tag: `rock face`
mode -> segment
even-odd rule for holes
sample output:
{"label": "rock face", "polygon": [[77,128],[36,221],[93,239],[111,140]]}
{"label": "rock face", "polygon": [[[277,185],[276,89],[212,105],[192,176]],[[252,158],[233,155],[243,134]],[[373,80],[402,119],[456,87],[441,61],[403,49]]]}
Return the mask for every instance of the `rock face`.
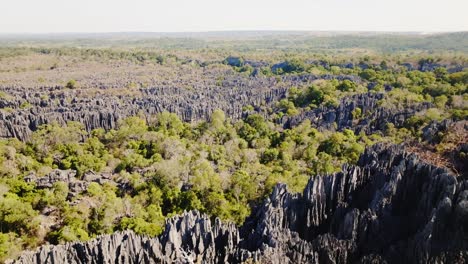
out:
{"label": "rock face", "polygon": [[238,263],[246,261],[258,261],[262,263],[466,263],[468,259],[468,182],[455,177],[446,170],[422,163],[415,155],[406,153],[398,146],[377,145],[366,150],[356,166],[345,166],[342,172],[311,179],[301,195],[289,193],[285,185],[277,185],[268,199],[258,207],[238,230],[234,225],[223,223],[217,219],[213,221],[197,212],[190,212],[167,220],[165,232],[157,238],[149,238],[128,232],[104,236],[86,243],[73,243],[57,246],[44,246],[33,252],[25,252],[15,263],[196,263]]}
{"label": "rock face", "polygon": [[91,171],[86,172],[83,176],[83,180],[76,179],[76,171],[72,170],[62,170],[56,169],[43,177],[38,177],[33,174],[28,175],[23,179],[27,182],[35,183],[37,189],[41,189],[48,188],[52,188],[55,183],[60,182],[65,183],[68,187],[69,191],[68,196],[73,197],[82,192],[86,191],[88,187],[91,182],[96,182],[102,185],[104,183],[109,181],[110,177],[109,175],[98,175]]}
{"label": "rock face", "polygon": [[0,97],[0,109],[9,109],[9,111],[0,111],[0,137],[15,137],[21,140],[27,140],[33,131],[37,130],[40,125],[56,122],[62,125],[69,121],[77,121],[83,124],[88,131],[97,128],[111,129],[116,128],[119,120],[126,117],[141,114],[147,117],[165,111],[175,113],[184,121],[208,120],[214,110],[220,109],[233,119],[239,119],[242,115],[242,107],[246,105],[269,105],[284,97],[287,90],[286,83],[278,83],[275,78],[249,79],[237,79],[233,77],[227,77],[220,83],[197,83],[192,86],[186,84],[175,86],[161,84],[160,86],[150,88],[129,90],[124,92],[106,88],[100,89],[98,94],[92,95],[92,91],[84,89],[80,90],[69,90],[62,87],[43,87],[35,88],[33,93],[23,87],[0,87],[0,91],[7,93],[11,98],[5,99]]}
{"label": "rock face", "polygon": [[270,198],[243,226],[241,234],[244,238],[241,244],[244,251],[255,259],[278,263],[306,262],[311,263],[380,263],[384,261],[390,263],[465,263],[468,259],[468,199],[468,181],[460,181],[443,169],[420,163],[417,157],[400,151],[397,146],[386,148],[380,145],[367,150],[361,157],[358,166],[346,166],[343,172],[310,180],[302,195],[287,193],[286,186],[278,185]]}
{"label": "rock face", "polygon": [[[379,106],[379,101],[384,100],[384,94],[376,93],[367,93],[343,98],[338,106],[334,107],[328,107],[324,106],[308,111],[303,112],[298,115],[292,117],[284,116],[280,122],[286,127],[294,127],[306,120],[310,120],[313,125],[318,128],[324,130],[335,130],[351,129],[358,133],[362,131],[369,133],[385,130],[387,124],[391,122],[397,127],[401,127],[408,118],[412,116],[417,112],[430,108],[433,105],[429,103],[422,103],[399,109],[390,109],[385,107]],[[353,111],[358,108],[361,109],[363,118],[358,122],[354,122]]]}
{"label": "rock face", "polygon": [[15,263],[116,263],[191,263],[205,261],[213,263],[226,263],[229,256],[232,256],[239,242],[239,236],[237,228],[232,224],[223,224],[218,218],[213,222],[205,215],[193,211],[171,219],[167,220],[165,231],[159,238],[152,238],[137,235],[131,231],[119,232],[112,235],[105,235],[86,243],[72,243],[56,246],[43,246],[35,252],[25,252]]}

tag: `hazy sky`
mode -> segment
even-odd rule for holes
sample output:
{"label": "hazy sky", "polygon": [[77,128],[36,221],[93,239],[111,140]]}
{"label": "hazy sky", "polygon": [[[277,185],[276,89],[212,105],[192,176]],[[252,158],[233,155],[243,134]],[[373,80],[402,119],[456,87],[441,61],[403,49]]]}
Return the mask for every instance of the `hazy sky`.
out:
{"label": "hazy sky", "polygon": [[221,0],[45,0],[1,0],[0,29],[1,33],[23,32],[41,33],[46,32],[101,32],[144,31],[163,32],[186,31],[255,30],[304,30],[389,31],[468,31],[468,0],[235,0],[229,1]]}

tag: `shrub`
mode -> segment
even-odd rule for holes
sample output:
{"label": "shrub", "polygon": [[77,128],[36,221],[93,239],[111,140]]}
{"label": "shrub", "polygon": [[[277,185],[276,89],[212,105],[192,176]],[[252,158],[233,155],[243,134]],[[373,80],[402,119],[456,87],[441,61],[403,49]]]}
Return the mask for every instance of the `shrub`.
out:
{"label": "shrub", "polygon": [[349,80],[344,80],[344,81],[340,83],[337,87],[340,91],[344,91],[344,92],[348,91],[352,91],[356,90],[357,86],[355,83]]}
{"label": "shrub", "polygon": [[70,89],[74,89],[77,88],[77,84],[76,80],[72,79],[67,82],[65,87]]}

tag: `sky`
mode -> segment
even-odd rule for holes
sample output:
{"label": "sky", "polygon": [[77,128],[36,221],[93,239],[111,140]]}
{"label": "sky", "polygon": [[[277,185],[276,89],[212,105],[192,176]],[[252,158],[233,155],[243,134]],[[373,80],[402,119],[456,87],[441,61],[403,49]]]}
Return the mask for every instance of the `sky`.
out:
{"label": "sky", "polygon": [[421,32],[468,31],[468,0],[229,0],[87,0],[1,0],[0,23],[0,33],[46,33],[69,32],[195,32],[206,31],[263,30],[347,31],[417,31]]}

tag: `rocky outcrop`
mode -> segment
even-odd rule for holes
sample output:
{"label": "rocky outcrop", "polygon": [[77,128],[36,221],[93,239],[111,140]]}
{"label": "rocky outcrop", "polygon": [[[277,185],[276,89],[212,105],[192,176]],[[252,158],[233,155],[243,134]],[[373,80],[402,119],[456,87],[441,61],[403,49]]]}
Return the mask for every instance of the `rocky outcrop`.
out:
{"label": "rocky outcrop", "polygon": [[399,150],[398,146],[387,148],[380,145],[366,151],[361,157],[358,166],[345,166],[343,172],[310,180],[302,195],[288,193],[285,185],[279,185],[274,191],[271,197],[244,226],[241,233],[245,238],[241,244],[253,258],[261,260],[266,257],[276,263],[294,263],[298,261],[316,263],[380,263],[384,261],[390,263],[464,263],[468,257],[468,199],[468,181],[459,181],[445,170],[429,165],[421,163],[417,157]]}
{"label": "rocky outcrop", "polygon": [[268,199],[259,206],[238,230],[234,225],[211,219],[196,212],[190,212],[168,220],[163,234],[157,238],[149,238],[128,232],[104,236],[86,243],[72,243],[55,247],[45,246],[33,252],[24,253],[15,263],[190,263],[198,262],[209,263],[239,263],[245,261],[258,261],[262,263],[466,263],[468,258],[468,181],[457,178],[446,170],[420,162],[417,156],[405,152],[398,146],[377,145],[366,150],[356,166],[347,166],[339,173],[311,178],[302,194],[289,193],[285,184],[277,185]]}
{"label": "rocky outcrop", "polygon": [[278,83],[275,78],[247,79],[239,79],[226,77],[221,83],[213,83],[189,84],[179,84],[178,86],[162,85],[156,87],[121,91],[116,92],[111,89],[99,89],[97,95],[92,95],[97,91],[84,89],[71,90],[60,87],[46,87],[36,88],[34,93],[23,87],[0,87],[0,91],[7,93],[11,98],[0,98],[0,137],[15,137],[21,140],[28,139],[33,131],[37,130],[40,125],[56,122],[62,125],[69,121],[76,121],[82,123],[88,131],[97,128],[111,129],[116,128],[119,120],[129,116],[143,115],[148,117],[164,111],[175,113],[183,120],[188,122],[200,120],[209,120],[212,112],[217,109],[222,109],[231,119],[238,119],[242,117],[242,107],[248,105],[269,105],[285,96],[288,83]]}
{"label": "rocky outcrop", "polygon": [[[430,108],[433,105],[429,103],[422,103],[399,109],[397,108],[392,109],[380,106],[381,100],[384,100],[384,94],[378,93],[365,93],[343,98],[338,106],[322,106],[313,110],[305,111],[293,117],[285,116],[280,121],[286,128],[294,127],[306,120],[310,120],[313,126],[323,130],[335,130],[351,129],[358,133],[362,131],[369,134],[378,131],[383,131],[388,123],[392,123],[397,127],[401,127],[408,118],[412,116],[417,112]],[[353,111],[358,108],[361,110],[361,118],[359,120],[353,117]]]}
{"label": "rocky outcrop", "polygon": [[198,262],[227,263],[228,257],[234,254],[235,247],[239,244],[238,229],[232,224],[225,224],[217,219],[213,222],[205,215],[193,211],[168,220],[163,234],[158,238],[153,238],[137,235],[131,231],[119,232],[112,235],[105,235],[86,243],[72,243],[56,246],[44,246],[33,252],[25,252],[15,263],[193,263]]}
{"label": "rocky outcrop", "polygon": [[67,197],[74,197],[78,194],[86,191],[88,187],[91,182],[96,182],[102,185],[103,184],[110,181],[111,175],[103,174],[96,174],[91,171],[86,172],[83,176],[81,180],[76,177],[76,171],[72,170],[62,170],[56,169],[51,172],[43,177],[39,177],[34,174],[30,174],[24,177],[25,182],[34,183],[37,189],[53,188],[54,184],[58,182],[62,182],[66,184],[69,192]]}

